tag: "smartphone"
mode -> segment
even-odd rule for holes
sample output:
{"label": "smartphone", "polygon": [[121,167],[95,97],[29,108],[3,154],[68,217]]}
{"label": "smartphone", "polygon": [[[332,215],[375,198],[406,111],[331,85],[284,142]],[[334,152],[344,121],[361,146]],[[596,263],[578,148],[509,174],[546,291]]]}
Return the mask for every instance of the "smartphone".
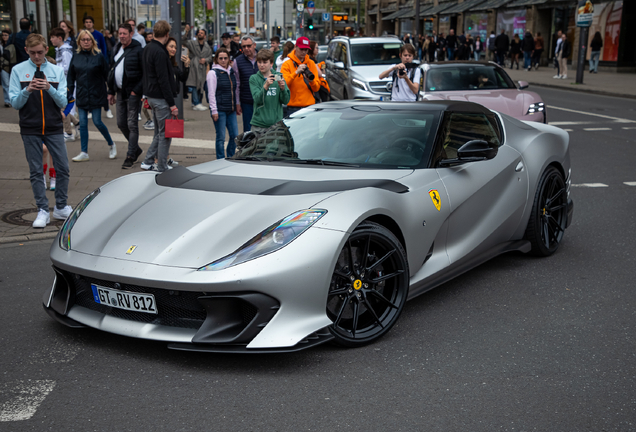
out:
{"label": "smartphone", "polygon": [[37,70],[34,75],[34,79],[46,79],[45,75],[42,70]]}
{"label": "smartphone", "polygon": [[181,52],[181,56],[187,56],[189,55],[189,51],[187,47],[182,47]]}

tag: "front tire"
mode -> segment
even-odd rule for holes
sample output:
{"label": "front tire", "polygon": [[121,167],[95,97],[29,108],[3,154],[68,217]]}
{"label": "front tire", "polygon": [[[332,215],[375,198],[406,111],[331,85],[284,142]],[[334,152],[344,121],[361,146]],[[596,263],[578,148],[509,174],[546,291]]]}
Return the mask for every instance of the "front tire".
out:
{"label": "front tire", "polygon": [[350,347],[362,346],[375,341],[389,331],[401,314],[408,295],[409,275],[406,253],[400,242],[389,230],[378,224],[367,222],[360,225],[351,235],[340,252],[331,281],[327,301],[327,315],[334,322],[330,329],[337,344]]}
{"label": "front tire", "polygon": [[538,256],[550,256],[557,250],[562,240],[567,223],[567,192],[563,177],[559,170],[550,165],[544,172],[539,182],[526,232],[526,237],[532,244],[531,254]]}

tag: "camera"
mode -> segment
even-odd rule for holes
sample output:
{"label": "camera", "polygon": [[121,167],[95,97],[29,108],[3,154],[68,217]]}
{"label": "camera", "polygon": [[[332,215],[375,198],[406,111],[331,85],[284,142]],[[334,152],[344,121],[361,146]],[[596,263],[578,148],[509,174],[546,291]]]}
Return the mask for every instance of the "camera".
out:
{"label": "camera", "polygon": [[304,69],[302,73],[309,81],[313,81],[315,79],[315,75],[308,69]]}
{"label": "camera", "polygon": [[283,80],[283,76],[279,74],[275,74],[274,77],[275,81],[278,82],[282,80]]}
{"label": "camera", "polygon": [[398,71],[398,75],[401,76],[407,75],[406,74],[406,70],[409,69],[413,69],[418,67],[420,65],[410,62],[412,63],[404,63],[405,69],[401,69]]}

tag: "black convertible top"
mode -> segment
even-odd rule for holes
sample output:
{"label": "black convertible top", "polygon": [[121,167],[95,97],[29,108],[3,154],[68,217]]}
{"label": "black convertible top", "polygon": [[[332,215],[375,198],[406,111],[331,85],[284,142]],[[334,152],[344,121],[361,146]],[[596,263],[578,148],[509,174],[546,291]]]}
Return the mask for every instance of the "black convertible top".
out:
{"label": "black convertible top", "polygon": [[312,109],[328,108],[335,109],[354,108],[358,107],[362,110],[366,111],[373,107],[377,107],[378,110],[392,110],[401,111],[405,110],[416,111],[437,111],[468,112],[490,114],[491,112],[488,108],[476,103],[464,101],[443,100],[435,101],[400,102],[367,101],[361,100],[346,100],[342,101],[334,101],[313,105],[307,108]]}

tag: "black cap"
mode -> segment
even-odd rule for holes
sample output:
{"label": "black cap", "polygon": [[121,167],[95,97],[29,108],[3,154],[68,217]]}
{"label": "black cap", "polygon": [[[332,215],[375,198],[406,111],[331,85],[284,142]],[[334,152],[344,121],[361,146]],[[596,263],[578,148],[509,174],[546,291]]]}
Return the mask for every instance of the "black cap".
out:
{"label": "black cap", "polygon": [[222,33],[224,34],[220,37],[223,38],[231,38],[230,34],[226,32],[227,33]]}

